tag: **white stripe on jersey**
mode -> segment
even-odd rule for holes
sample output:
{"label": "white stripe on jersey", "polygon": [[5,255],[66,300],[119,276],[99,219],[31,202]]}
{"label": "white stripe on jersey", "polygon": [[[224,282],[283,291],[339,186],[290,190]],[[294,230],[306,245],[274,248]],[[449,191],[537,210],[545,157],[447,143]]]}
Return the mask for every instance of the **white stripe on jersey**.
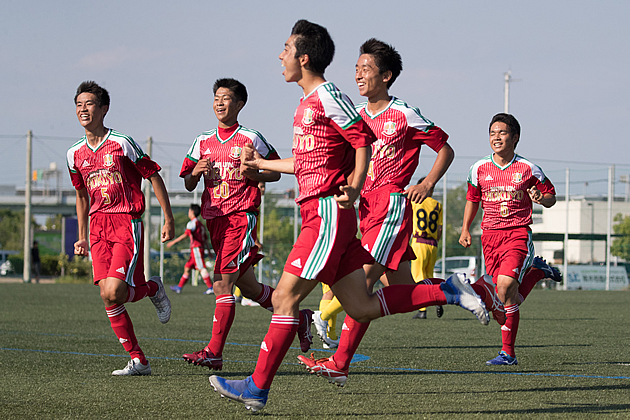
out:
{"label": "white stripe on jersey", "polygon": [[300,277],[310,280],[315,279],[324,267],[332,251],[335,241],[337,231],[338,209],[337,203],[332,196],[318,199],[318,214],[321,219],[318,238],[314,244],[301,273]]}

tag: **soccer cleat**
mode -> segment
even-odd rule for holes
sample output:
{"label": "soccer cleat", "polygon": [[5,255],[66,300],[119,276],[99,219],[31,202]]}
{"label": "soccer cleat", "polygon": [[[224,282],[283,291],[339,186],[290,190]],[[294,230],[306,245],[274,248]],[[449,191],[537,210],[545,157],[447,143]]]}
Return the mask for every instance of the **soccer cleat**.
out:
{"label": "soccer cleat", "polygon": [[111,375],[118,376],[142,376],[151,375],[151,368],[148,360],[146,365],[141,364],[139,358],[134,358],[128,362],[126,367],[120,370],[114,370]]}
{"label": "soccer cleat", "polygon": [[211,352],[205,349],[195,352],[191,354],[185,354],[182,356],[184,360],[197,366],[203,366],[207,367],[211,370],[222,370],[223,360],[222,362],[222,357],[217,357]]}
{"label": "soccer cleat", "polygon": [[332,358],[328,358],[314,359],[313,352],[309,358],[301,355],[298,356],[298,360],[300,364],[304,365],[309,372],[318,376],[326,378],[330,383],[335,384],[340,387],[344,386],[347,380],[348,374],[348,370],[342,370],[338,368]]}
{"label": "soccer cleat", "polygon": [[486,362],[486,365],[490,366],[495,365],[517,365],[518,363],[516,357],[513,357],[509,355],[504,351],[500,351],[498,356]]}
{"label": "soccer cleat", "polygon": [[161,323],[165,324],[170,320],[171,312],[171,304],[169,299],[165,291],[164,286],[159,276],[153,276],[148,280],[155,282],[158,286],[158,291],[154,296],[150,298],[156,309],[158,317]]}
{"label": "soccer cleat", "polygon": [[242,306],[247,306],[251,307],[260,306],[260,304],[259,303],[252,300],[253,299],[246,298],[242,298],[241,303]]}
{"label": "soccer cleat", "polygon": [[455,273],[444,282],[440,284],[440,288],[444,293],[448,304],[455,304],[472,312],[483,325],[488,325],[489,321],[489,315],[484,303],[481,299],[474,291],[471,286],[467,281],[464,274],[460,273]]}
{"label": "soccer cleat", "polygon": [[413,315],[412,319],[425,319],[427,318],[426,311],[418,311],[417,313]]}
{"label": "soccer cleat", "polygon": [[311,333],[311,325],[313,321],[313,311],[309,309],[304,309],[300,311],[300,322],[297,333],[300,343],[300,347],[302,352],[306,352],[311,348],[312,342],[313,337]]}
{"label": "soccer cleat", "polygon": [[243,403],[248,410],[255,412],[265,407],[268,397],[269,389],[259,389],[255,384],[250,376],[242,380],[228,380],[227,379],[214,375],[209,378],[210,383],[216,391],[220,393],[222,397],[226,397],[232,400]]}
{"label": "soccer cleat", "polygon": [[443,306],[441,305],[437,305],[436,308],[436,314],[438,318],[442,317],[444,312]]}
{"label": "soccer cleat", "polygon": [[210,295],[214,294],[214,291],[212,287],[209,287],[204,293],[204,295]]}
{"label": "soccer cleat", "polygon": [[325,342],[327,337],[328,321],[323,320],[321,317],[322,311],[316,311],[313,313],[312,320],[314,325],[316,329],[316,332],[320,339]]}
{"label": "soccer cleat", "polygon": [[331,339],[330,337],[326,336],[326,340],[322,343],[322,347],[325,349],[334,349],[338,348],[340,339],[339,338],[335,340]]}
{"label": "soccer cleat", "polygon": [[180,294],[183,288],[177,285],[173,285],[175,286],[170,286],[170,289],[175,292],[175,293]]}
{"label": "soccer cleat", "polygon": [[500,300],[496,294],[494,285],[490,276],[484,275],[481,280],[475,283],[481,285],[485,289],[486,293],[486,298],[484,301],[486,308],[492,313],[493,317],[500,325],[504,325],[506,321],[506,312],[503,304]]}
{"label": "soccer cleat", "polygon": [[545,260],[538,256],[533,259],[532,267],[536,268],[542,271],[545,275],[545,277],[557,282],[561,282],[563,279],[562,275],[557,268],[550,266]]}

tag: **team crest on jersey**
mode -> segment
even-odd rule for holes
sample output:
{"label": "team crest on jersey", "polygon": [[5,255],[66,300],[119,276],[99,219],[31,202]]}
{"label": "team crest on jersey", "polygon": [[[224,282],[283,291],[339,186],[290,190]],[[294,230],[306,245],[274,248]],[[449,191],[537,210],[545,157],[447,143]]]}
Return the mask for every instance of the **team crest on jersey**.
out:
{"label": "team crest on jersey", "polygon": [[515,172],[512,177],[512,183],[517,184],[521,183],[523,180],[523,174],[518,172]]}
{"label": "team crest on jersey", "polygon": [[114,165],[113,157],[111,154],[107,154],[103,156],[104,163],[103,161],[103,163],[105,167],[110,167]]}
{"label": "team crest on jersey", "polygon": [[388,121],[384,124],[382,134],[386,136],[391,136],[395,135],[396,123],[392,121]]}
{"label": "team crest on jersey", "polygon": [[313,124],[313,112],[311,108],[306,108],[304,111],[303,117],[302,120],[302,124],[307,126]]}
{"label": "team crest on jersey", "polygon": [[230,150],[230,152],[229,156],[233,159],[240,159],[242,148],[237,146],[233,146]]}

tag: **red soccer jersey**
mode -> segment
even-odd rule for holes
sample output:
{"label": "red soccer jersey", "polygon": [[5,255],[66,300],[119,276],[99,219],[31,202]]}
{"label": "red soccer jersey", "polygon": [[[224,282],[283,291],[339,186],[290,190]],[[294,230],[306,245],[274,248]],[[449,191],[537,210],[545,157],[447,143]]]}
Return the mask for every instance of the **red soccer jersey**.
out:
{"label": "red soccer jersey", "polygon": [[261,195],[257,182],[243,176],[240,172],[240,158],[242,147],[250,142],[265,159],[279,159],[278,154],[259,132],[239,126],[228,139],[221,139],[217,128],[203,133],[196,138],[184,160],[180,174],[182,178],[191,173],[200,159],[209,159],[214,162],[214,169],[207,177],[204,173],[205,189],[202,196],[202,217],[207,220],[227,215],[239,211],[257,211],[261,200]]}
{"label": "red soccer jersey", "polygon": [[532,222],[532,202],[527,190],[534,186],[544,194],[549,193],[555,195],[555,189],[551,181],[547,179],[541,168],[519,155],[515,155],[514,159],[504,167],[497,166],[491,155],[478,161],[471,167],[468,178],[468,185],[467,200],[473,202],[482,202],[482,207],[484,211],[481,228],[485,230],[490,229],[500,229],[529,226]]}
{"label": "red soccer jersey", "polygon": [[382,186],[392,184],[397,186],[402,190],[408,185],[418,163],[421,146],[425,144],[438,153],[449,137],[444,131],[422,116],[419,109],[408,105],[393,96],[386,109],[375,115],[371,115],[367,109],[367,103],[360,104],[356,109],[372,130],[378,139],[372,146],[372,157],[366,181],[363,187],[362,194],[366,194]]}
{"label": "red soccer jersey", "polygon": [[131,137],[125,135],[110,129],[107,135],[100,145],[94,149],[89,145],[85,136],[70,148],[67,153],[67,164],[73,186],[78,190],[86,187],[90,198],[90,215],[96,212],[109,213],[122,213],[140,216],[144,212],[145,202],[141,187],[142,178],[147,178],[161,169],[159,165],[150,159],[134,141]]}
{"label": "red soccer jersey", "polygon": [[190,245],[191,249],[196,247],[205,248],[205,246],[207,239],[206,233],[202,223],[196,218],[188,222],[185,233],[190,237],[191,243]]}
{"label": "red soccer jersey", "polygon": [[310,198],[323,197],[341,193],[339,187],[347,184],[347,178],[355,167],[355,149],[369,145],[376,140],[373,133],[356,111],[350,99],[331,82],[325,82],[312,91],[309,95],[302,98],[294,116],[293,154],[294,158],[294,170],[299,184],[299,195],[296,200],[299,204]]}

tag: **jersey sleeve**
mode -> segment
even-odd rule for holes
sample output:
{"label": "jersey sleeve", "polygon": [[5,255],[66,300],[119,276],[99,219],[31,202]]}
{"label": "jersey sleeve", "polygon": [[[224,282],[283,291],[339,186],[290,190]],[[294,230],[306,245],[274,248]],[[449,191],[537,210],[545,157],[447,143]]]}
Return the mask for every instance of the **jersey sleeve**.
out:
{"label": "jersey sleeve", "polygon": [[470,169],[467,181],[467,189],[466,200],[473,202],[481,202],[481,190],[478,181],[477,171],[478,167],[476,163]]}
{"label": "jersey sleeve", "polygon": [[423,130],[421,127],[408,125],[408,137],[415,141],[418,141],[425,145],[426,145],[436,152],[439,152],[447,141],[449,137],[441,128],[434,125],[432,125]]}
{"label": "jersey sleeve", "polygon": [[273,146],[263,137],[261,133],[255,131],[255,135],[252,140],[252,143],[254,147],[261,155],[264,159],[271,160],[275,160],[280,159],[279,155]]}
{"label": "jersey sleeve", "polygon": [[69,172],[71,181],[73,186],[76,190],[80,190],[85,188],[83,177],[79,171],[76,167],[75,162],[75,150],[71,148],[67,153],[67,165]]}
{"label": "jersey sleeve", "polygon": [[157,163],[150,159],[150,157],[144,153],[142,149],[131,137],[125,136],[124,139],[127,140],[121,143],[122,148],[125,156],[129,158],[144,179],[148,178],[155,173],[160,171],[161,167]]}
{"label": "jersey sleeve", "polygon": [[535,165],[532,168],[532,173],[535,179],[534,186],[543,194],[549,194],[556,195],[555,187],[551,182],[545,175],[541,168]]}
{"label": "jersey sleeve", "polygon": [[192,173],[193,170],[197,163],[200,159],[200,139],[201,138],[197,137],[191,146],[183,162],[179,177],[183,178],[187,175]]}
{"label": "jersey sleeve", "polygon": [[349,97],[339,90],[333,89],[325,89],[326,94],[322,94],[320,98],[323,105],[326,117],[330,118],[338,132],[351,144],[354,149],[371,145],[376,139],[375,135],[358,113]]}

